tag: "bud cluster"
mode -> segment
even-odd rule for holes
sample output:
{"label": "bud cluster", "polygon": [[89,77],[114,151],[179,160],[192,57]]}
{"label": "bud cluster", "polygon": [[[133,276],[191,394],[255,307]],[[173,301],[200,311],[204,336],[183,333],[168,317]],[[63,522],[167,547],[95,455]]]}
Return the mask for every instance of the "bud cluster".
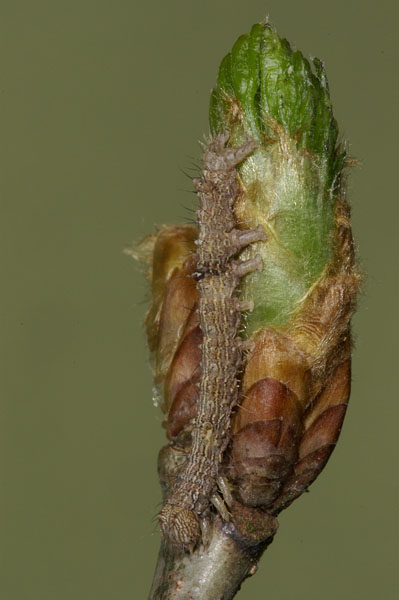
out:
{"label": "bud cluster", "polygon": [[[239,535],[260,542],[275,531],[275,516],[308,488],[326,464],[337,441],[343,422],[350,393],[351,349],[350,323],[360,278],[356,266],[343,173],[346,152],[337,144],[338,128],[333,116],[324,65],[316,58],[313,67],[268,25],[255,25],[249,34],[240,37],[221,65],[217,85],[211,94],[210,117],[212,135],[227,134],[228,145],[235,149],[250,138],[257,146],[238,166],[238,192],[234,207],[236,227],[247,232],[259,228],[267,234],[240,252],[240,260],[249,261],[260,255],[263,269],[246,274],[240,282],[239,295],[243,307],[241,335],[247,340],[245,366],[236,365],[239,376],[239,397],[230,422],[229,442],[220,465],[220,476],[229,490],[220,489],[225,499],[231,494],[229,509]],[[162,397],[168,445],[160,452],[159,471],[166,498],[170,494],[191,447],[191,435],[198,409],[198,396],[202,373],[201,348],[203,337],[198,310],[201,298],[195,281],[198,258],[196,252],[197,228],[190,226],[164,226],[154,235],[148,237],[131,253],[145,257],[152,289],[152,305],[146,318],[149,345],[154,359],[155,383]]]}

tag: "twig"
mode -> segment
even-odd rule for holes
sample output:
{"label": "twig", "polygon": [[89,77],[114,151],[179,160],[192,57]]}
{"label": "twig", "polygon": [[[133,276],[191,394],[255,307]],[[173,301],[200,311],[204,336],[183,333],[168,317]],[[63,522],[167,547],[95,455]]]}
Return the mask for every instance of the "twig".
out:
{"label": "twig", "polygon": [[273,536],[259,543],[251,545],[240,540],[235,527],[230,523],[224,522],[217,516],[213,522],[209,538],[209,543],[205,546],[200,546],[192,553],[181,551],[164,540],[161,545],[157,565],[151,590],[148,600],[228,600],[232,599],[245,579],[255,573],[257,569],[257,563],[267,546],[271,543]]}

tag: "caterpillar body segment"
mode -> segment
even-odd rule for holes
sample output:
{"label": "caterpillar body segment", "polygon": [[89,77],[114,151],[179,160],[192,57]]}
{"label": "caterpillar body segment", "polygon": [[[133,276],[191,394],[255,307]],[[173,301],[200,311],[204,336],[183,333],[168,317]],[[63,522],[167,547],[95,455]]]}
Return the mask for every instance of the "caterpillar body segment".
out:
{"label": "caterpillar body segment", "polygon": [[237,403],[239,386],[238,374],[241,368],[243,353],[242,341],[238,336],[241,320],[241,310],[250,306],[250,301],[241,305],[236,296],[236,290],[242,276],[262,268],[261,259],[257,257],[242,261],[234,258],[242,248],[253,242],[265,240],[265,233],[261,227],[248,231],[241,231],[236,228],[234,206],[238,191],[236,166],[257,147],[251,139],[241,146],[233,148],[225,146],[229,136],[224,133],[216,136],[205,152],[203,160],[204,168],[202,177],[194,181],[199,196],[197,254],[196,267],[193,276],[197,283],[199,320],[202,334],[201,355],[201,371],[191,446],[185,463],[159,516],[162,532],[171,542],[189,548],[194,547],[201,537],[200,517],[207,514],[211,501],[226,518],[227,513],[220,503],[217,481],[223,456],[230,437],[230,424],[232,410]]}

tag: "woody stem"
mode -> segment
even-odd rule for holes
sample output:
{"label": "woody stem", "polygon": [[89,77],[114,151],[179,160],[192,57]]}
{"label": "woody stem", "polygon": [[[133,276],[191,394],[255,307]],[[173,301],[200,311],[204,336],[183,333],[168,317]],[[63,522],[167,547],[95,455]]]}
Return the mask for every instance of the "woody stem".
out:
{"label": "woody stem", "polygon": [[162,541],[149,600],[231,600],[239,589],[243,581],[249,576],[255,573],[259,558],[271,540],[270,538],[261,544],[250,547],[239,542],[235,537],[232,525],[226,523],[222,524],[221,519],[217,519],[212,523],[212,527],[209,537],[209,542],[206,547],[200,546],[191,553],[181,551],[167,541]]}

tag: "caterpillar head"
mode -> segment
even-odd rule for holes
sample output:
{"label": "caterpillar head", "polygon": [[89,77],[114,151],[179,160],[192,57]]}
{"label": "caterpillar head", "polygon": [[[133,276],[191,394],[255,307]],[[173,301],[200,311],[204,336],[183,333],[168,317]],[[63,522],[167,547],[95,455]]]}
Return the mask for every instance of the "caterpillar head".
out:
{"label": "caterpillar head", "polygon": [[178,547],[192,551],[197,544],[201,537],[201,531],[198,519],[194,512],[176,505],[166,503],[158,516],[163,536],[172,544]]}

